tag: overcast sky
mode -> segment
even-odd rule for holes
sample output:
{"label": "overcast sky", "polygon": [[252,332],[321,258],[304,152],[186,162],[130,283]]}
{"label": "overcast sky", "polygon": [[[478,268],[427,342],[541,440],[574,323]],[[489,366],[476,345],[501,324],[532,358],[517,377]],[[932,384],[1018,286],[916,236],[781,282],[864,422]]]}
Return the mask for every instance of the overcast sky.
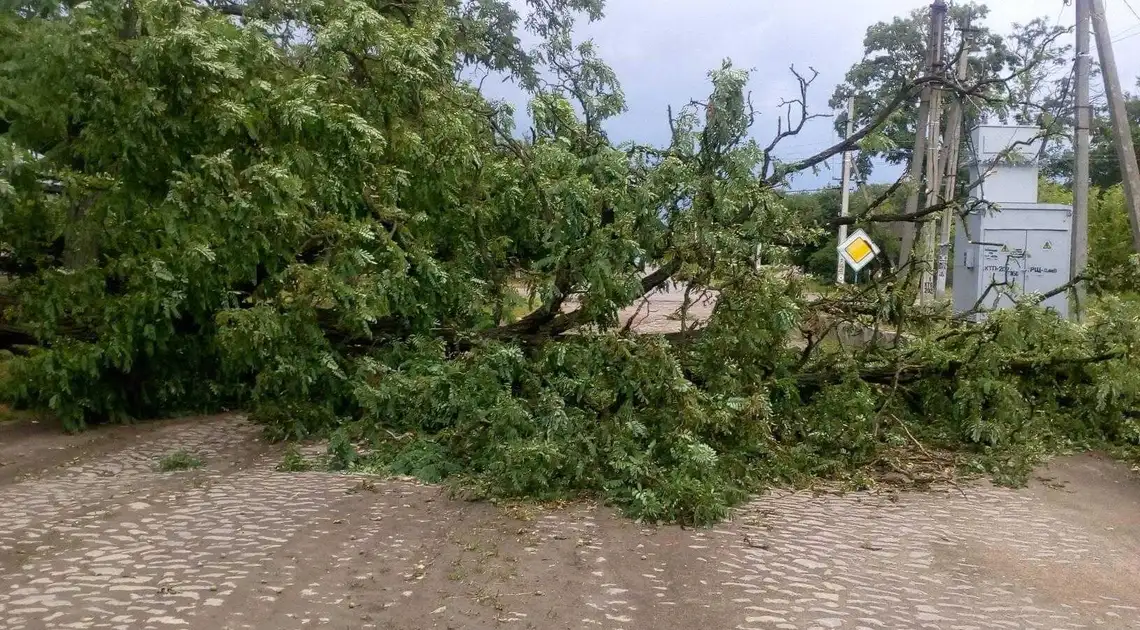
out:
{"label": "overcast sky", "polygon": [[[666,105],[678,106],[708,93],[707,72],[728,57],[739,67],[754,68],[750,89],[761,116],[754,132],[765,140],[775,128],[780,98],[794,95],[797,87],[787,68],[793,63],[800,69],[814,68],[820,72],[811,95],[813,112],[828,113],[827,101],[848,68],[863,56],[862,40],[868,26],[928,5],[928,0],[679,0],[608,0],[604,20],[580,29],[581,37],[594,39],[603,58],[616,70],[625,92],[629,111],[607,127],[615,142],[629,139],[659,143],[667,141]],[[1133,90],[1140,71],[1140,21],[1123,0],[1104,0],[1124,89]],[[1011,24],[1041,17],[1070,27],[1074,22],[1074,8],[1060,0],[989,0],[988,27],[1008,33]],[[786,140],[778,153],[783,160],[809,155],[837,140],[829,119],[814,120],[799,137]],[[792,184],[796,189],[831,185],[838,176],[838,168],[816,176],[804,175]],[[489,94],[518,99],[509,89],[484,85]],[[881,169],[877,179],[895,174]],[[1140,0],[1128,0],[1140,12]]]}

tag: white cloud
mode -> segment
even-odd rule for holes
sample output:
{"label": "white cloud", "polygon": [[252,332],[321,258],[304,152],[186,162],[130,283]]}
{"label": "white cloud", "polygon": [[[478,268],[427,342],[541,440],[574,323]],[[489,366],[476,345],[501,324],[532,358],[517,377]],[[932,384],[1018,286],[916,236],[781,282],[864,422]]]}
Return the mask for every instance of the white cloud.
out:
{"label": "white cloud", "polygon": [[[627,95],[630,111],[609,126],[614,138],[662,142],[667,136],[666,105],[677,106],[708,93],[706,74],[727,56],[738,66],[755,69],[751,85],[754,101],[762,116],[757,134],[763,137],[774,129],[780,99],[795,95],[795,83],[788,71],[790,63],[805,71],[811,66],[821,73],[812,90],[811,107],[818,112],[827,112],[827,99],[848,68],[862,57],[862,40],[868,26],[930,5],[920,0],[689,0],[609,0],[603,21],[581,28],[581,36],[595,39],[602,57],[615,68]],[[1109,28],[1119,40],[1114,45],[1123,85],[1132,89],[1140,72],[1140,22],[1122,0],[1105,0]],[[1066,25],[1074,24],[1073,7],[1058,0],[990,0],[989,27],[1000,32],[1008,31],[1011,24],[1041,17]],[[834,137],[829,120],[817,120],[800,136],[785,142],[785,157],[803,156],[828,144]],[[834,173],[804,180],[808,186],[824,184]],[[1140,10],[1140,0],[1129,1]]]}

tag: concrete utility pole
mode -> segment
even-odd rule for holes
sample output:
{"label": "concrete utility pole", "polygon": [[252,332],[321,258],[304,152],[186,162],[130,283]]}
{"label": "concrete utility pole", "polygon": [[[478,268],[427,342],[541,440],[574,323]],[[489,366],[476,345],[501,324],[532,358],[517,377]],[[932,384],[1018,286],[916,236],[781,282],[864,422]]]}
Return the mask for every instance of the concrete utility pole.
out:
{"label": "concrete utility pole", "polygon": [[[907,199],[905,214],[917,213],[919,198],[919,183],[922,179],[924,159],[929,141],[936,143],[937,139],[928,137],[934,91],[931,87],[927,86],[922,90],[916,130],[915,144],[909,168],[908,177],[914,187]],[[941,64],[942,43],[944,39],[945,21],[948,8],[944,0],[935,0],[931,6],[931,23],[928,35],[926,57],[926,70],[932,76]],[[903,225],[899,263],[900,270],[909,264],[917,233],[916,223],[908,222]]]}
{"label": "concrete utility pole", "polygon": [[1129,212],[1134,249],[1140,253],[1140,168],[1137,164],[1128,118],[1112,46],[1111,35],[1108,29],[1103,0],[1090,0],[1092,22],[1099,56],[1106,95],[1108,100],[1118,159],[1123,177],[1123,187]]}
{"label": "concrete utility pole", "polygon": [[[853,152],[849,150],[844,152],[843,156],[841,202],[840,217],[846,217],[849,211],[850,195],[850,183],[852,167]],[[853,129],[855,109],[855,98],[849,96],[845,139],[853,135]],[[837,271],[837,284],[845,284],[846,262],[842,256],[837,256],[838,260]],[[838,232],[838,242],[840,246],[848,237],[848,229],[846,225],[840,225]]]}
{"label": "concrete utility pole", "polygon": [[[940,157],[943,149],[942,140],[942,114],[943,90],[939,87],[935,87],[932,92],[930,112],[930,124],[927,143],[927,169],[925,202],[924,207],[928,209],[936,205],[941,191],[942,174]],[[923,305],[934,300],[934,257],[936,224],[925,220],[919,224],[911,224],[921,229],[922,238],[919,262],[921,267],[919,300]],[[937,20],[937,34],[934,43],[934,64],[932,68],[932,75],[941,76],[945,74],[945,40],[946,10],[944,5]]]}
{"label": "concrete utility pole", "polygon": [[[1074,143],[1074,164],[1072,234],[1070,257],[1070,280],[1082,274],[1087,266],[1088,256],[1088,208],[1090,177],[1089,168],[1091,111],[1089,78],[1091,70],[1090,43],[1090,13],[1089,0],[1076,0],[1075,120]],[[1083,283],[1076,286],[1076,303],[1070,313],[1078,320],[1082,317],[1085,299],[1085,292]]]}
{"label": "concrete utility pole", "polygon": [[[942,199],[947,202],[953,200],[956,193],[957,179],[964,112],[961,97],[954,99],[948,117],[947,140],[947,150],[942,171],[945,177]],[[950,244],[950,229],[957,216],[950,206],[941,211],[939,226],[939,244],[935,280],[934,294],[936,299],[942,299],[946,293]],[[963,43],[957,59],[956,76],[958,83],[964,83],[968,77],[969,63],[969,52],[968,35],[971,23],[967,21],[963,26]]]}
{"label": "concrete utility pole", "polygon": [[[941,187],[942,175],[940,157],[942,153],[941,133],[942,89],[936,89],[932,98],[929,139],[927,143],[927,171],[925,208],[929,209],[938,203]],[[921,266],[920,303],[928,303],[933,300],[935,294],[933,261],[936,227],[934,223],[924,221],[921,225],[922,245],[919,260]]]}

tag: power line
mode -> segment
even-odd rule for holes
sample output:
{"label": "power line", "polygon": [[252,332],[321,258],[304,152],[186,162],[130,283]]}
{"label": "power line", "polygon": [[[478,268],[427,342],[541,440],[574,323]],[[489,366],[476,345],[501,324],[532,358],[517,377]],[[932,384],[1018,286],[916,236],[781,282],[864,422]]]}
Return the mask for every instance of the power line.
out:
{"label": "power line", "polygon": [[1121,41],[1140,35],[1140,22],[1140,14],[1136,11],[1128,0],[1123,0],[1125,5],[1138,21],[1138,23],[1124,30],[1115,37],[1111,42],[1114,43]]}
{"label": "power line", "polygon": [[1125,5],[1138,20],[1140,20],[1140,15],[1132,6],[1128,0],[1123,0]]}
{"label": "power line", "polygon": [[1140,24],[1136,24],[1123,31],[1115,37],[1112,41],[1114,43],[1132,38],[1140,34]]}
{"label": "power line", "polygon": [[1138,30],[1140,30],[1140,23],[1131,26],[1117,33],[1117,38],[1127,37],[1129,34],[1134,33]]}

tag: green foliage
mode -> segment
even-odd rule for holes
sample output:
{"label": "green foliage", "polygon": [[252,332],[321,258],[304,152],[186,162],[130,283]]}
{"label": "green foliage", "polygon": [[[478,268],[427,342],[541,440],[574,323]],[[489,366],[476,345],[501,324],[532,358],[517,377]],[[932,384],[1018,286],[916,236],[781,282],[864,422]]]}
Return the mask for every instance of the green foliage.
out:
{"label": "green foliage", "polygon": [[431,440],[418,440],[398,449],[393,456],[380,458],[385,462],[384,467],[389,474],[413,476],[429,483],[438,483],[448,478],[463,472],[459,465],[439,443]]}
{"label": "green foliage", "polygon": [[[786,196],[784,202],[789,211],[798,215],[804,223],[817,227],[809,242],[795,249],[790,260],[823,283],[834,283],[839,256],[835,242],[836,229],[829,223],[838,217],[841,200],[839,190],[824,190],[810,193],[793,193]],[[883,251],[880,262],[867,271],[873,270],[885,261],[897,260],[899,245],[898,238],[891,232],[886,223],[871,223],[860,226],[873,238]],[[878,184],[864,184],[851,196],[849,212],[856,217],[866,214],[868,206],[887,190],[887,186]],[[904,193],[900,190],[875,209],[875,214],[901,214],[904,210],[905,200]],[[854,273],[847,268],[847,282],[854,283],[855,279]],[[863,280],[867,280],[869,274],[863,273]]]}
{"label": "green foliage", "polygon": [[186,450],[178,450],[163,457],[158,461],[157,468],[160,472],[170,472],[194,469],[204,466],[204,461],[196,455]]}
{"label": "green foliage", "polygon": [[278,471],[287,472],[304,472],[312,469],[313,465],[302,453],[299,447],[295,443],[291,443],[286,446],[282,461],[276,468]]}
{"label": "green foliage", "polygon": [[[818,476],[845,476],[872,464],[897,445],[910,443],[912,431],[931,447],[958,450],[971,468],[1012,486],[1024,482],[1032,468],[1050,454],[1078,447],[1137,443],[1136,423],[1130,414],[1140,395],[1140,380],[1120,360],[1084,364],[1073,354],[1096,350],[1131,355],[1140,336],[1133,322],[1138,307],[1114,303],[1101,305],[1084,329],[1033,307],[998,313],[980,327],[960,326],[915,338],[905,353],[907,365],[924,366],[919,372],[901,366],[897,383],[891,370],[870,376],[848,349],[836,348],[817,357],[804,372],[795,372],[800,356],[781,339],[802,323],[798,315],[799,293],[781,282],[770,280],[722,296],[722,314],[694,345],[673,346],[653,337],[582,336],[548,347],[532,358],[506,347],[486,347],[446,366],[431,357],[403,358],[398,369],[381,369],[369,376],[370,384],[361,389],[362,426],[376,431],[379,444],[390,444],[389,429],[432,435],[400,448],[380,448],[377,462],[398,474],[413,474],[432,481],[458,475],[490,496],[561,498],[591,490],[640,519],[702,522],[716,520],[751,491],[770,483],[804,483]],[[847,374],[813,391],[802,374]],[[750,316],[764,304],[767,320]]]}
{"label": "green foliage", "polygon": [[686,378],[668,344],[659,339],[587,336],[557,344],[530,359],[512,347],[492,345],[440,368],[440,356],[422,356],[403,362],[399,370],[377,369],[358,390],[365,427],[432,432],[431,441],[420,440],[398,451],[388,465],[393,472],[417,474],[429,479],[464,471],[491,495],[559,498],[587,490],[598,492],[639,518],[706,522],[724,516],[727,506],[739,500],[748,479],[747,464],[726,446],[748,439],[759,450],[761,433],[732,427],[746,403],[702,391]]}
{"label": "green foliage", "polygon": [[1089,238],[1090,266],[1103,277],[1099,284],[1101,290],[1114,292],[1135,291],[1137,287],[1135,255],[1133,247],[1131,226],[1121,183],[1106,190],[1091,191],[1089,202]]}
{"label": "green foliage", "polygon": [[[1122,186],[1118,183],[1107,189],[1091,189],[1089,201],[1089,261],[1095,292],[1101,294],[1134,294],[1139,287],[1136,279],[1138,266],[1133,247],[1131,226]],[[1044,203],[1072,204],[1072,191],[1058,183],[1042,180],[1039,192],[1039,200]]]}
{"label": "green foliage", "polygon": [[[1043,16],[1022,24],[1014,24],[1008,37],[997,33],[984,24],[990,12],[986,5],[971,1],[951,3],[949,7],[944,48],[948,64],[962,45],[963,32],[968,32],[971,51],[968,84],[985,91],[985,97],[969,99],[964,113],[967,130],[986,117],[995,120],[1051,127],[1050,148],[1063,132],[1069,113],[1066,109],[1067,79],[1071,56],[1065,29],[1054,24],[1053,16]],[[829,103],[833,110],[844,111],[848,97],[856,97],[856,125],[865,125],[878,115],[882,105],[897,97],[905,81],[927,74],[926,44],[930,27],[930,9],[924,6],[902,16],[869,26],[864,37],[864,58],[847,70],[843,83],[837,86]],[[859,171],[867,176],[873,169],[873,158],[880,157],[893,164],[908,162],[914,146],[918,107],[918,97],[906,101],[887,121],[877,138],[863,144],[858,160]],[[846,122],[836,120],[837,131]],[[1062,118],[1054,128],[1052,120]],[[971,28],[963,30],[968,20]]]}
{"label": "green foliage", "polygon": [[354,444],[346,431],[342,429],[332,432],[327,449],[327,466],[330,471],[342,471],[347,470],[357,463],[359,455]]}
{"label": "green foliage", "polygon": [[[769,158],[749,134],[748,74],[726,62],[709,74],[709,95],[671,113],[667,146],[613,145],[604,124],[625,108],[621,87],[592,44],[572,39],[575,20],[601,16],[597,0],[530,1],[525,19],[505,0],[424,0],[396,5],[368,0],[252,1],[242,19],[184,0],[94,0],[76,5],[10,4],[0,9],[0,342],[16,356],[6,361],[5,396],[21,406],[52,412],[73,430],[94,422],[241,406],[276,439],[328,438],[328,468],[376,470],[464,482],[492,496],[553,498],[592,494],[646,520],[709,523],[765,484],[860,472],[913,437],[965,453],[982,468],[1011,480],[1044,454],[1077,444],[1136,443],[1138,314],[1135,305],[1107,296],[1084,328],[1062,322],[1028,304],[975,326],[915,311],[905,282],[888,274],[866,286],[838,288],[819,301],[791,268],[811,263],[835,269],[828,222],[838,206],[827,198],[779,194],[778,183],[757,178]],[[718,293],[716,309],[702,330],[664,336],[626,331],[622,313],[671,279]],[[469,78],[487,69],[506,74],[529,91],[531,129],[520,137],[510,107],[486,100]],[[913,332],[906,344],[863,348],[820,341],[837,320]],[[905,147],[908,103],[867,146]],[[877,102],[899,62],[876,57],[864,98]],[[986,38],[983,78],[1014,63]],[[868,47],[886,47],[895,33],[911,38],[915,24],[900,24]],[[292,471],[310,465],[292,449],[281,466]],[[752,264],[757,244],[763,245],[763,268]],[[853,215],[867,208],[856,194]]]}
{"label": "green foliage", "polygon": [[[1097,111],[1092,126],[1090,154],[1090,180],[1093,186],[1103,189],[1110,189],[1121,184],[1123,179],[1116,147],[1115,138],[1110,118],[1107,111]],[[1134,145],[1140,142],[1140,97],[1126,94],[1125,109],[1129,127]],[[1071,170],[1067,174],[1071,180]]]}
{"label": "green foliage", "polygon": [[1071,190],[1060,184],[1042,177],[1039,181],[1038,198],[1038,203],[1050,203],[1072,205],[1073,201],[1073,195]]}

